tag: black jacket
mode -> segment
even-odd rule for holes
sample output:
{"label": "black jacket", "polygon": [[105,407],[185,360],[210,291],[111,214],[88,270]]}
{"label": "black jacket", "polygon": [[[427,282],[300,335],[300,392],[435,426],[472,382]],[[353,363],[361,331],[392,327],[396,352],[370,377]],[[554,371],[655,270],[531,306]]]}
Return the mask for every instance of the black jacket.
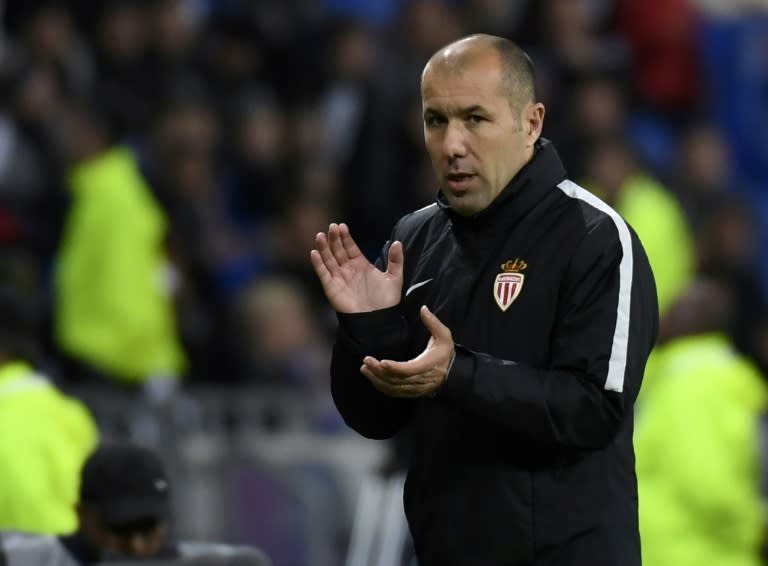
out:
{"label": "black jacket", "polygon": [[[405,509],[421,566],[480,565],[633,566],[641,564],[633,444],[633,408],[646,361],[657,335],[658,311],[654,281],[645,253],[636,235],[614,211],[590,193],[565,179],[565,171],[553,146],[542,139],[533,158],[488,208],[471,218],[457,216],[442,200],[400,219],[391,237],[404,243],[405,269],[402,301],[395,307],[369,313],[339,315],[340,323],[331,369],[333,399],[346,422],[366,438],[388,438],[406,426],[413,435],[413,448],[405,490]],[[424,303],[451,329],[458,354],[444,386],[435,398],[410,400],[391,398],[377,392],[359,372],[363,355],[399,360],[410,359],[423,350],[429,338],[417,311]]]}

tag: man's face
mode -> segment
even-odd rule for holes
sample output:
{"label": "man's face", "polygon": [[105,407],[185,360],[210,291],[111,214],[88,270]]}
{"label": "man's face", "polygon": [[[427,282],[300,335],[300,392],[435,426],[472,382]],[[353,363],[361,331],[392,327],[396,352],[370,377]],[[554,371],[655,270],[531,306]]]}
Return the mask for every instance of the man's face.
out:
{"label": "man's face", "polygon": [[489,53],[463,65],[461,69],[447,69],[441,64],[431,64],[425,71],[422,82],[422,100],[425,142],[438,181],[447,201],[457,213],[467,216],[480,212],[491,203],[532,155],[532,146],[539,132],[532,133],[528,118],[534,105],[530,103],[521,109],[513,110],[508,94],[502,91],[500,82],[502,77],[501,64],[496,55]]}
{"label": "man's face", "polygon": [[123,556],[141,558],[149,558],[158,555],[164,546],[168,531],[167,525],[163,522],[156,522],[155,524],[145,529],[135,530],[107,530],[106,547],[108,551]]}
{"label": "man's face", "polygon": [[166,520],[149,519],[138,521],[134,524],[119,528],[110,527],[101,520],[98,511],[82,504],[78,509],[80,525],[80,530],[93,548],[101,557],[126,557],[147,558],[155,556],[162,550],[168,535],[168,528]]}

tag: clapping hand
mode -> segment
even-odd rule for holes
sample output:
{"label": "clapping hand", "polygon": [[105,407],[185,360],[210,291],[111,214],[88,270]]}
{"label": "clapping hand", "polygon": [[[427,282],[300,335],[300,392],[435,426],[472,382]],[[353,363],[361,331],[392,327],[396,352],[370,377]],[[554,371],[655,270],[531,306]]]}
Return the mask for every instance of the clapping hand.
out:
{"label": "clapping hand", "polygon": [[310,256],[311,262],[332,307],[339,313],[355,313],[368,312],[394,306],[399,303],[403,281],[403,271],[404,257],[402,245],[399,241],[391,244],[389,251],[387,271],[382,272],[367,260],[351,236],[348,225],[331,223],[327,235],[321,232],[316,235],[316,248],[312,250]]}
{"label": "clapping hand", "polygon": [[404,362],[385,360],[380,361],[370,356],[365,357],[360,370],[378,390],[390,396],[410,398],[434,395],[445,381],[455,353],[451,330],[441,322],[426,306],[422,306],[420,313],[422,321],[430,333],[431,337],[424,351],[417,357]]}
{"label": "clapping hand", "polygon": [[[390,245],[386,271],[381,271],[367,260],[351,236],[347,225],[331,223],[327,233],[318,233],[316,237],[316,248],[312,250],[310,256],[311,262],[332,307],[339,313],[361,313],[392,307],[400,302],[403,279],[404,256],[402,245],[398,240]],[[433,395],[444,382],[454,355],[454,344],[450,329],[441,322],[427,307],[423,306],[420,312],[423,323],[430,332],[431,337],[425,350],[414,359],[402,362],[365,357],[360,371],[380,391],[390,396],[408,398]]]}

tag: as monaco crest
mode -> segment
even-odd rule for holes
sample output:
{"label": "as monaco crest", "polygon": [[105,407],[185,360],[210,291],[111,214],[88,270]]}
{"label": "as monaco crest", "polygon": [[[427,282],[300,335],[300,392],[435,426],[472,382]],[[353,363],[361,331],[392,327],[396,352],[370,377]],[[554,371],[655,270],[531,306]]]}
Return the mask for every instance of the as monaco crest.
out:
{"label": "as monaco crest", "polygon": [[495,300],[502,312],[506,311],[519,295],[522,289],[524,281],[524,275],[519,272],[523,270],[528,266],[525,262],[518,259],[510,260],[501,265],[502,273],[497,274],[494,284],[493,292]]}

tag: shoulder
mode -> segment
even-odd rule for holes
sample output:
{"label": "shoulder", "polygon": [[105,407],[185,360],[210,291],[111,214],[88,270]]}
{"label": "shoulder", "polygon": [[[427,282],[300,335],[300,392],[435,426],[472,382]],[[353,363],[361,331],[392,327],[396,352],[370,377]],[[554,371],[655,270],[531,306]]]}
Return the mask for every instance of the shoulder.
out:
{"label": "shoulder", "polygon": [[9,566],[31,564],[54,564],[58,566],[75,566],[76,562],[72,559],[58,538],[54,536],[33,534],[10,531],[0,531],[0,558],[5,558]]}
{"label": "shoulder", "polygon": [[396,225],[393,231],[395,238],[400,240],[404,240],[412,238],[417,234],[427,228],[444,224],[442,221],[446,218],[445,214],[435,202],[429,205],[403,216]]}
{"label": "shoulder", "polygon": [[556,186],[574,209],[574,213],[578,220],[577,233],[564,235],[578,242],[572,254],[571,268],[578,272],[587,269],[593,268],[595,264],[614,265],[620,268],[621,275],[628,281],[647,281],[653,278],[645,251],[636,233],[619,213],[601,199],[586,189],[567,179]]}
{"label": "shoulder", "polygon": [[557,185],[557,189],[561,192],[564,198],[568,199],[572,206],[578,210],[582,221],[585,236],[596,231],[604,231],[616,233],[617,238],[623,236],[630,237],[630,231],[626,222],[620,214],[604,201],[588,190],[569,179],[566,179]]}

